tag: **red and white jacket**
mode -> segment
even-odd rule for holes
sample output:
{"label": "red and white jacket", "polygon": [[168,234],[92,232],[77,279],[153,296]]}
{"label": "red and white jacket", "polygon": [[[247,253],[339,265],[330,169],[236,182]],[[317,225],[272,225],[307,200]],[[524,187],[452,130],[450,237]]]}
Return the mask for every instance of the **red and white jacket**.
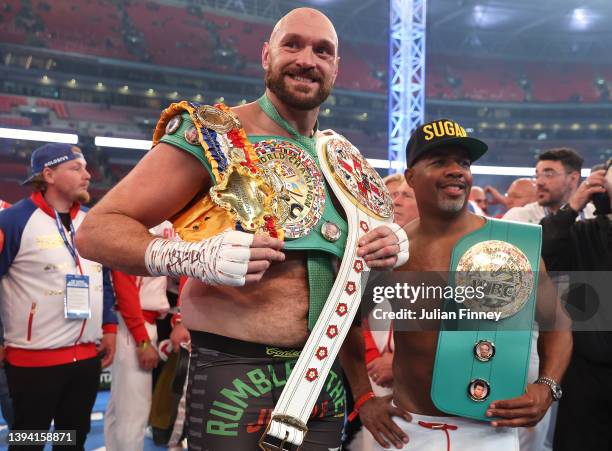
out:
{"label": "red and white jacket", "polygon": [[[57,228],[54,211],[46,202],[41,193],[34,193],[30,198],[24,199],[11,207],[0,212],[0,313],[2,317],[7,361],[14,366],[46,366],[63,364],[96,356],[96,341],[101,338],[103,332],[116,332],[116,316],[112,310],[114,296],[110,281],[110,273],[98,263],[80,258],[82,273],[89,276],[89,295],[92,318],[85,320],[64,319],[64,293],[67,274],[76,274],[76,265]],[[69,212],[75,231],[80,226],[86,214],[85,209],[75,203]]]}

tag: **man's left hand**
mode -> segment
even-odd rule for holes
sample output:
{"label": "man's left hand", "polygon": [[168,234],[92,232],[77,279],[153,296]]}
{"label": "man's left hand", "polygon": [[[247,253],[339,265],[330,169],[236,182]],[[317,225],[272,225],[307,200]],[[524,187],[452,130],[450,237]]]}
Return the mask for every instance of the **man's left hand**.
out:
{"label": "man's left hand", "polygon": [[363,258],[370,268],[382,268],[380,269],[392,268],[404,264],[408,258],[408,240],[405,231],[400,227],[394,224],[380,226],[370,231],[360,238],[358,242],[358,250],[357,255]]}
{"label": "man's left hand", "polygon": [[114,357],[116,346],[116,333],[105,333],[102,338],[100,343],[98,347],[98,352],[102,357],[101,364],[102,368],[107,368],[112,362]]}
{"label": "man's left hand", "polygon": [[529,384],[524,395],[513,399],[496,401],[492,403],[487,411],[486,415],[490,417],[499,417],[502,419],[492,421],[491,425],[495,427],[528,427],[536,425],[545,415],[552,402],[552,395],[549,387],[544,384]]}
{"label": "man's left hand", "polygon": [[172,352],[178,352],[180,348],[181,344],[184,344],[187,350],[191,352],[191,345],[190,332],[181,322],[177,322],[172,330],[170,335],[170,339],[172,344]]}

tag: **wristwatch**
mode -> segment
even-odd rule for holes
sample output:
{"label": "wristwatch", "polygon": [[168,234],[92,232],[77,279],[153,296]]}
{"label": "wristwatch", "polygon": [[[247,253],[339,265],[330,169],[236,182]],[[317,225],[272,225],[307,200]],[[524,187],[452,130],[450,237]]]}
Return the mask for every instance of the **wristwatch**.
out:
{"label": "wristwatch", "polygon": [[550,388],[553,400],[558,401],[562,398],[562,389],[560,385],[552,378],[540,376],[534,383],[539,384],[545,384]]}

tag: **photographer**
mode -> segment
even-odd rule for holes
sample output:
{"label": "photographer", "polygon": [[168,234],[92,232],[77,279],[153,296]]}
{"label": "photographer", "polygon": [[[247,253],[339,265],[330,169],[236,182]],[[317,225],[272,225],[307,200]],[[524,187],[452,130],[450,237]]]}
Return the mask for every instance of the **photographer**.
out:
{"label": "photographer", "polygon": [[[564,379],[564,395],[560,403],[553,449],[562,451],[566,450],[587,449],[594,451],[612,449],[612,432],[609,427],[612,422],[612,415],[609,408],[612,401],[612,332],[601,329],[597,331],[573,332],[574,350],[571,362]],[[541,222],[543,229],[543,244],[542,255],[549,270],[558,271],[610,271],[612,266],[612,207],[610,199],[612,194],[612,159],[607,164],[594,167],[590,175],[556,214],[545,217]],[[590,200],[596,205],[595,218],[575,222],[579,213]],[[587,299],[583,291],[581,299],[570,298],[585,303]]]}

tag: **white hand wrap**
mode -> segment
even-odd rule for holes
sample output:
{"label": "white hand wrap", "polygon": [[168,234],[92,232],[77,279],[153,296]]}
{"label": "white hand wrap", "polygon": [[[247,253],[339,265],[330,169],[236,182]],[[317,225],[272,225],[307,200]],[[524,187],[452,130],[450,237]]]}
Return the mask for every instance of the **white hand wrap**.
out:
{"label": "white hand wrap", "polygon": [[395,223],[390,223],[385,225],[390,228],[394,233],[398,239],[399,251],[397,255],[397,260],[394,266],[394,268],[401,266],[407,262],[409,258],[409,241],[406,233],[404,229]]}
{"label": "white hand wrap", "polygon": [[237,231],[227,230],[220,234],[207,239],[196,242],[173,241],[162,239],[154,239],[149,245],[145,253],[145,265],[149,273],[153,276],[186,276],[198,279],[206,284],[215,285],[244,286],[250,255],[250,246],[255,235]]}

